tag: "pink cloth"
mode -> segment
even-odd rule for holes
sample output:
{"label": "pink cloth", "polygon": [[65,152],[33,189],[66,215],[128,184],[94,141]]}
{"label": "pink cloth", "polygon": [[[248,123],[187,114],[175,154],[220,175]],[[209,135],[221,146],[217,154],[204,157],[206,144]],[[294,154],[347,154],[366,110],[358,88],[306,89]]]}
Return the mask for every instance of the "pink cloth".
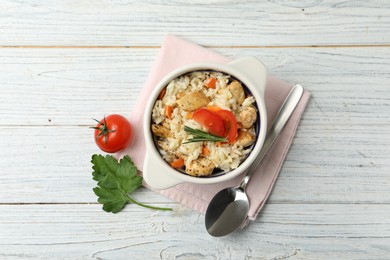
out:
{"label": "pink cloth", "polygon": [[[175,36],[170,35],[165,38],[159,54],[142,91],[130,119],[133,126],[135,135],[131,147],[116,156],[120,157],[126,154],[130,155],[138,168],[142,171],[143,164],[145,153],[145,144],[142,126],[143,116],[139,111],[144,111],[147,100],[151,91],[162,78],[174,69],[184,65],[196,62],[209,62],[228,63],[231,59]],[[248,184],[246,189],[250,202],[250,208],[247,220],[254,220],[264,205],[272,189],[296,131],[300,119],[310,96],[308,92],[305,91],[300,102],[282,133],[270,149],[261,163],[253,174]],[[180,184],[170,189],[156,191],[162,194],[202,213],[205,212],[210,201],[217,192],[224,188],[238,185],[244,176],[239,176],[234,179],[224,183],[208,185],[189,184],[191,183]],[[281,105],[293,86],[270,75],[268,75],[265,93],[265,97],[268,119],[268,126],[271,125]]]}

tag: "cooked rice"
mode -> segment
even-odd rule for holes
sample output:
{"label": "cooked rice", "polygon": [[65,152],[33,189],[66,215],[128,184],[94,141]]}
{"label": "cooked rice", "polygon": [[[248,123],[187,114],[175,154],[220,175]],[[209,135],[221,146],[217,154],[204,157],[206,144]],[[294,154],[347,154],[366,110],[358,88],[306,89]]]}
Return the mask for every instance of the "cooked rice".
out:
{"label": "cooked rice", "polygon": [[[235,144],[231,144],[227,143],[219,144],[212,142],[199,142],[182,144],[193,136],[184,131],[184,126],[188,126],[192,128],[206,130],[193,119],[187,119],[188,112],[182,109],[177,105],[177,101],[180,95],[200,91],[210,99],[209,105],[213,106],[217,106],[223,109],[230,110],[237,118],[239,113],[243,108],[254,105],[255,99],[251,96],[247,97],[241,105],[239,105],[232,94],[227,87],[230,80],[230,76],[220,72],[201,71],[197,71],[179,77],[173,80],[167,85],[165,94],[162,100],[156,100],[152,114],[152,124],[161,124],[170,129],[170,137],[166,138],[159,138],[163,145],[159,145],[159,151],[163,158],[169,163],[178,158],[183,158],[186,165],[202,156],[202,147],[205,146],[211,153],[206,157],[211,160],[216,167],[224,171],[228,171],[237,168],[251,150],[251,147],[244,148]],[[211,77],[217,78],[217,83],[215,89],[205,87],[204,82]],[[171,119],[166,118],[164,109],[166,105],[174,107]]]}

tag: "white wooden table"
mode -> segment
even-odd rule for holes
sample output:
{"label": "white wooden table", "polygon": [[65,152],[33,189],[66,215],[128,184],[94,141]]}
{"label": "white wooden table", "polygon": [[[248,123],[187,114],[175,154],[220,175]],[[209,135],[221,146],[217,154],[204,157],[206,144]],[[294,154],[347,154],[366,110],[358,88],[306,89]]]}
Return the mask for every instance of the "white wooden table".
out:
{"label": "white wooden table", "polygon": [[[224,1],[96,0],[92,1],[60,0],[1,0],[0,8],[0,259],[63,259],[363,259],[390,259],[390,1],[347,1],[327,0],[283,1]],[[91,177],[90,155],[99,152],[94,143],[90,127],[95,119],[111,113],[129,114],[158,52],[163,38],[168,33],[175,34],[231,57],[253,55],[264,61],[271,73],[289,82],[302,84],[312,96],[273,192],[259,218],[244,230],[223,238],[212,238],[204,229],[204,216],[144,188],[135,193],[136,199],[150,204],[173,207],[173,212],[154,211],[130,205],[117,215],[104,213],[91,190],[95,183]]]}

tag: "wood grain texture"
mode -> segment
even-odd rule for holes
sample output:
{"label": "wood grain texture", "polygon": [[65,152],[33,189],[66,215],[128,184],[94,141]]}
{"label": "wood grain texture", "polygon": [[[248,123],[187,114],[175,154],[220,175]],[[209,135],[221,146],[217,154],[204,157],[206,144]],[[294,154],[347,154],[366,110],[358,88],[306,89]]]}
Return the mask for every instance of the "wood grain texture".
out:
{"label": "wood grain texture", "polygon": [[[383,0],[365,1],[317,0],[291,1],[279,0],[261,1],[207,0],[187,1],[132,0],[50,1],[2,0],[0,7],[0,259],[279,259],[389,259],[390,249],[390,111],[390,2]],[[262,213],[245,229],[223,238],[212,238],[204,229],[204,216],[145,188],[138,190],[133,197],[139,201],[155,205],[173,207],[173,212],[152,211],[131,204],[117,215],[104,213],[91,190],[95,184],[91,177],[90,155],[100,152],[93,143],[90,126],[94,119],[113,112],[127,115],[131,112],[156,56],[166,33],[176,34],[230,57],[256,56],[266,64],[270,73],[289,82],[302,84],[312,95],[274,189]]]}
{"label": "wood grain texture", "polygon": [[[90,155],[98,151],[93,142],[89,125],[94,124],[90,117],[99,118],[105,114],[114,113],[129,114],[156,55],[157,49],[39,49],[32,52],[26,49],[1,49],[0,54],[0,82],[3,101],[0,105],[0,136],[11,135],[12,138],[4,138],[0,145],[0,162],[6,170],[0,175],[0,203],[61,203],[96,202],[91,190],[94,184],[90,175],[91,170]],[[390,141],[389,130],[390,96],[388,90],[390,56],[386,48],[367,49],[362,53],[361,48],[271,49],[230,49],[220,48],[215,50],[231,57],[254,55],[265,61],[270,72],[292,83],[299,82],[312,92],[313,96],[305,113],[269,203],[389,203],[390,177],[389,149]],[[145,190],[140,196],[141,200],[152,202],[168,200]]]}
{"label": "wood grain texture", "polygon": [[[390,137],[375,126],[365,126],[351,127],[339,126],[327,129],[322,126],[301,126],[295,138],[270,199],[270,203],[390,203],[389,191],[390,187],[390,164],[388,159],[390,155]],[[12,131],[12,138],[6,138],[2,141],[0,152],[0,161],[3,169],[0,178],[0,203],[84,203],[95,202],[97,197],[91,192],[95,184],[92,180],[90,159],[92,154],[101,152],[95,147],[90,129],[86,126],[40,127],[25,127],[0,127],[0,136],[5,136]],[[136,195],[142,201],[151,202],[170,201],[151,191],[144,190]]]}
{"label": "wood grain texture", "polygon": [[[89,125],[91,117],[100,117],[104,114],[114,112],[129,114],[132,109],[159,49],[33,49],[0,49],[0,77],[2,102],[0,106],[1,125]],[[377,124],[386,126],[390,124],[389,112],[390,108],[389,79],[390,56],[388,48],[326,48],[240,49],[218,48],[214,50],[230,57],[255,56],[264,61],[270,73],[292,83],[299,83],[314,94],[301,125],[326,125],[330,127],[337,125],[356,125]]]}
{"label": "wood grain texture", "polygon": [[263,1],[201,0],[188,2],[184,0],[170,1],[149,0],[143,1],[112,1],[108,0],[90,1],[53,1],[43,0],[34,2],[23,0],[19,1],[3,0],[0,4],[1,13],[0,20],[0,46],[18,46],[22,45],[39,46],[158,46],[163,35],[169,32],[208,46],[256,46],[339,45],[354,44],[361,45],[390,44],[390,5],[388,1],[329,1],[309,0],[294,2],[282,0]]}
{"label": "wood grain texture", "polygon": [[234,235],[221,238],[214,238],[205,233],[203,216],[185,208],[177,207],[174,212],[157,212],[134,206],[127,207],[125,211],[115,215],[102,212],[99,205],[0,205],[0,257],[9,259],[38,258],[125,259],[280,259],[290,258],[297,259],[386,259],[390,251],[390,236],[389,223],[390,205],[353,204],[347,205],[330,204],[326,205],[306,204],[297,205],[275,204],[266,207],[261,216],[246,229],[239,231]]}

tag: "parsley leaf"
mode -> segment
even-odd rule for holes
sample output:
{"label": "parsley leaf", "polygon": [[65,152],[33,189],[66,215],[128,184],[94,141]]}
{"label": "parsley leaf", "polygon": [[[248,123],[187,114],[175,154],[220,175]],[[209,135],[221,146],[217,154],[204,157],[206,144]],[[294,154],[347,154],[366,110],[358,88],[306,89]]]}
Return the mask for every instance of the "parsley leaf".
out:
{"label": "parsley leaf", "polygon": [[161,208],[147,205],[137,202],[128,195],[133,192],[142,185],[142,177],[137,174],[138,170],[129,156],[125,156],[118,161],[113,156],[109,155],[104,156],[96,154],[92,156],[93,172],[92,171],[93,180],[97,181],[98,186],[93,189],[94,193],[98,196],[98,202],[103,204],[103,210],[107,212],[117,213],[123,209],[127,203],[133,203],[148,208],[160,210],[173,210],[170,208]]}

